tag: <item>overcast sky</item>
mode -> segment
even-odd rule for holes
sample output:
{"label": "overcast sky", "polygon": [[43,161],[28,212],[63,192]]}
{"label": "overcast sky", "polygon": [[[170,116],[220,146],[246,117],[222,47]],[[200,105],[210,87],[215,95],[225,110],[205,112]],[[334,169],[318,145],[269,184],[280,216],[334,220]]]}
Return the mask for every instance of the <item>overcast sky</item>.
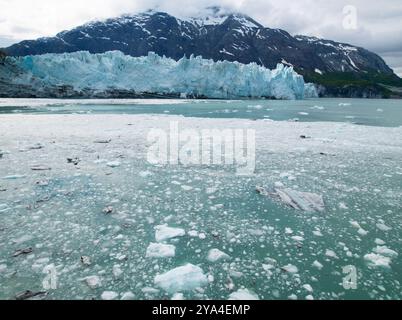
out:
{"label": "overcast sky", "polygon": [[[49,0],[0,0],[0,48],[25,39],[33,39],[43,36],[51,36],[63,30],[77,26],[91,20],[108,18],[125,13],[134,13],[156,8],[178,16],[192,16],[207,6],[216,5],[231,8],[249,15],[267,27],[284,29],[293,34],[302,34],[316,36],[349,43],[362,46],[381,55],[398,74],[402,76],[402,0],[341,0],[335,1],[323,0],[177,0]],[[345,17],[343,10],[348,5],[354,6],[357,10],[357,28],[345,29],[343,24]]]}

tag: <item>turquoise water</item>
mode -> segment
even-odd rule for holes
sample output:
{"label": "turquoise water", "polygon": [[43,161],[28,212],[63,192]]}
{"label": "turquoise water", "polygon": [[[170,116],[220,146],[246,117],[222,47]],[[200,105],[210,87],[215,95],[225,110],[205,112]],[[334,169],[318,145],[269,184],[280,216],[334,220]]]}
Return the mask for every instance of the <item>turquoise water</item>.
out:
{"label": "turquoise water", "polygon": [[[0,299],[13,299],[17,293],[26,290],[43,291],[44,267],[53,264],[57,271],[57,288],[49,290],[44,299],[100,299],[104,291],[115,291],[120,298],[128,291],[137,299],[171,299],[173,295],[155,286],[155,276],[189,263],[199,266],[208,277],[208,284],[200,288],[182,292],[186,299],[226,299],[238,289],[245,288],[262,299],[402,299],[402,161],[401,134],[397,127],[402,126],[402,106],[398,100],[348,100],[324,99],[295,102],[273,101],[244,101],[150,102],[130,102],[100,105],[81,101],[77,104],[32,100],[20,103],[1,101],[0,150],[6,150],[0,162]],[[350,137],[354,147],[350,147],[342,132],[346,128],[319,125],[314,132],[321,144],[309,147],[308,139],[285,148],[263,145],[264,137],[258,137],[256,173],[249,177],[236,176],[234,168],[218,166],[154,166],[144,161],[144,149],[131,150],[131,146],[142,142],[135,134],[142,124],[127,126],[131,118],[127,117],[123,130],[119,123],[108,125],[103,117],[100,135],[115,134],[109,144],[94,144],[94,139],[81,134],[70,118],[63,119],[47,132],[45,128],[58,119],[44,119],[46,114],[75,114],[89,127],[96,114],[164,114],[160,121],[168,121],[167,114],[195,117],[201,126],[207,119],[232,118],[286,120],[299,119],[305,131],[317,121],[356,123],[358,137]],[[312,213],[297,211],[272,198],[259,195],[255,186],[273,187],[279,182],[288,188],[323,195],[325,202],[325,211]],[[164,225],[185,229],[186,235],[167,241],[176,247],[176,257],[162,259],[146,258],[147,247],[155,238],[155,226]],[[343,287],[343,269],[351,265],[357,270],[357,288],[349,291]],[[209,250],[217,248],[230,255],[229,259],[212,263],[206,259]],[[389,258],[388,265],[374,266],[364,257],[371,254]],[[84,279],[90,276],[98,276],[102,283],[96,288],[90,289]],[[34,171],[30,169],[34,164],[49,165],[52,171]],[[104,159],[121,161],[121,165],[115,168],[106,167]],[[389,145],[379,146],[376,139],[389,134]],[[13,257],[16,250],[32,247],[32,252]],[[77,166],[66,162],[66,157],[78,157],[81,161]],[[339,133],[339,145],[331,146],[338,138],[326,135],[334,131]],[[71,129],[68,135],[58,133],[57,126]],[[286,140],[287,133],[272,131],[273,135]],[[81,261],[82,256],[89,256],[91,263],[85,266]],[[26,123],[37,124],[30,136]],[[106,214],[102,211],[109,206],[113,207],[113,214]],[[44,148],[26,148],[40,142]],[[28,114],[35,115],[27,122],[22,117]],[[296,272],[287,272],[289,265],[297,268]],[[6,113],[15,114],[7,119]]]}
{"label": "turquoise water", "polygon": [[278,121],[293,120],[303,122],[327,121],[332,122],[346,122],[372,126],[396,127],[402,125],[402,100],[376,100],[354,99],[325,99],[294,101],[251,100],[243,101],[204,100],[186,101],[180,101],[174,100],[166,104],[144,100],[134,101],[114,100],[112,104],[107,102],[111,100],[93,102],[82,100],[70,101],[54,100],[41,100],[33,106],[31,100],[0,99],[0,114],[17,113],[38,114],[36,113],[53,114],[88,113],[97,114],[159,114],[182,115],[188,117],[213,118],[267,119]]}

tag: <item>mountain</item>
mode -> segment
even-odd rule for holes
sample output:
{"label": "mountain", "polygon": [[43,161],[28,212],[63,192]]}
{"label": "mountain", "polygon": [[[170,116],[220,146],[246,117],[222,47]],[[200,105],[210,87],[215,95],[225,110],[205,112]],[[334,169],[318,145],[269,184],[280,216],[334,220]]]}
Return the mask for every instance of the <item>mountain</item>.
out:
{"label": "mountain", "polygon": [[191,18],[178,18],[163,12],[148,11],[140,14],[123,16],[103,21],[96,21],[58,34],[54,37],[22,42],[5,49],[8,55],[17,56],[84,51],[92,53],[102,53],[116,49],[134,57],[146,56],[150,52],[178,60],[184,56],[199,55],[206,59],[236,61],[246,64],[253,62],[271,69],[275,68],[278,63],[291,65],[309,81],[322,85],[320,90],[323,94],[332,95],[380,96],[390,92],[383,85],[398,86],[402,80],[397,77],[380,56],[365,49],[347,44],[305,36],[293,36],[284,30],[267,28],[248,16],[237,13],[228,13],[217,7],[211,7],[207,14]]}

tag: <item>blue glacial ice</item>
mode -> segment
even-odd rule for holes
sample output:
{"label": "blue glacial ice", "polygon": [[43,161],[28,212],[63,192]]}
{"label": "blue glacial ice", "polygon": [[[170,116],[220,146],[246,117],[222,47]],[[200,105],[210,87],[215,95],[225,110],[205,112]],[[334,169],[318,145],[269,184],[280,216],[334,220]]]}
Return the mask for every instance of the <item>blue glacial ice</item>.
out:
{"label": "blue glacial ice", "polygon": [[188,58],[184,57],[178,61],[157,55],[151,52],[145,57],[133,57],[125,55],[117,50],[101,54],[91,54],[87,52],[80,52],[60,54],[50,54],[12,58],[8,59],[26,72],[18,80],[19,84],[33,84],[44,86],[69,86],[80,92],[87,90],[98,92],[104,92],[112,90],[125,90],[138,93],[154,93],[170,95],[178,95],[182,97],[202,97],[222,99],[239,98],[258,98],[265,97],[281,99],[300,99],[318,96],[313,84],[305,84],[303,77],[295,72],[293,68],[279,64],[273,71],[253,63],[247,65],[235,62],[222,61],[216,62],[192,56]]}

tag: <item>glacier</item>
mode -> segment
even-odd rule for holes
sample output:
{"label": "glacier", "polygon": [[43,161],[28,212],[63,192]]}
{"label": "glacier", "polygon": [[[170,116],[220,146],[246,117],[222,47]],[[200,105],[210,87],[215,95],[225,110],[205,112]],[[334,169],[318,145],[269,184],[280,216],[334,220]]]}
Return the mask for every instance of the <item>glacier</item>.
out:
{"label": "glacier", "polygon": [[292,67],[277,64],[276,69],[270,70],[254,63],[245,65],[237,62],[220,61],[216,62],[197,56],[184,57],[178,61],[168,58],[159,56],[152,52],[142,57],[134,57],[128,56],[119,51],[112,51],[100,54],[92,54],[86,51],[70,53],[36,55],[21,57],[7,57],[6,62],[18,70],[11,79],[13,85],[18,87],[31,88],[31,92],[42,92],[42,96],[50,95],[54,97],[54,92],[63,97],[74,95],[94,97],[116,96],[115,92],[129,94],[159,94],[165,96],[188,98],[236,99],[249,98],[300,99],[318,97],[314,85],[305,83],[303,77],[295,72]]}

